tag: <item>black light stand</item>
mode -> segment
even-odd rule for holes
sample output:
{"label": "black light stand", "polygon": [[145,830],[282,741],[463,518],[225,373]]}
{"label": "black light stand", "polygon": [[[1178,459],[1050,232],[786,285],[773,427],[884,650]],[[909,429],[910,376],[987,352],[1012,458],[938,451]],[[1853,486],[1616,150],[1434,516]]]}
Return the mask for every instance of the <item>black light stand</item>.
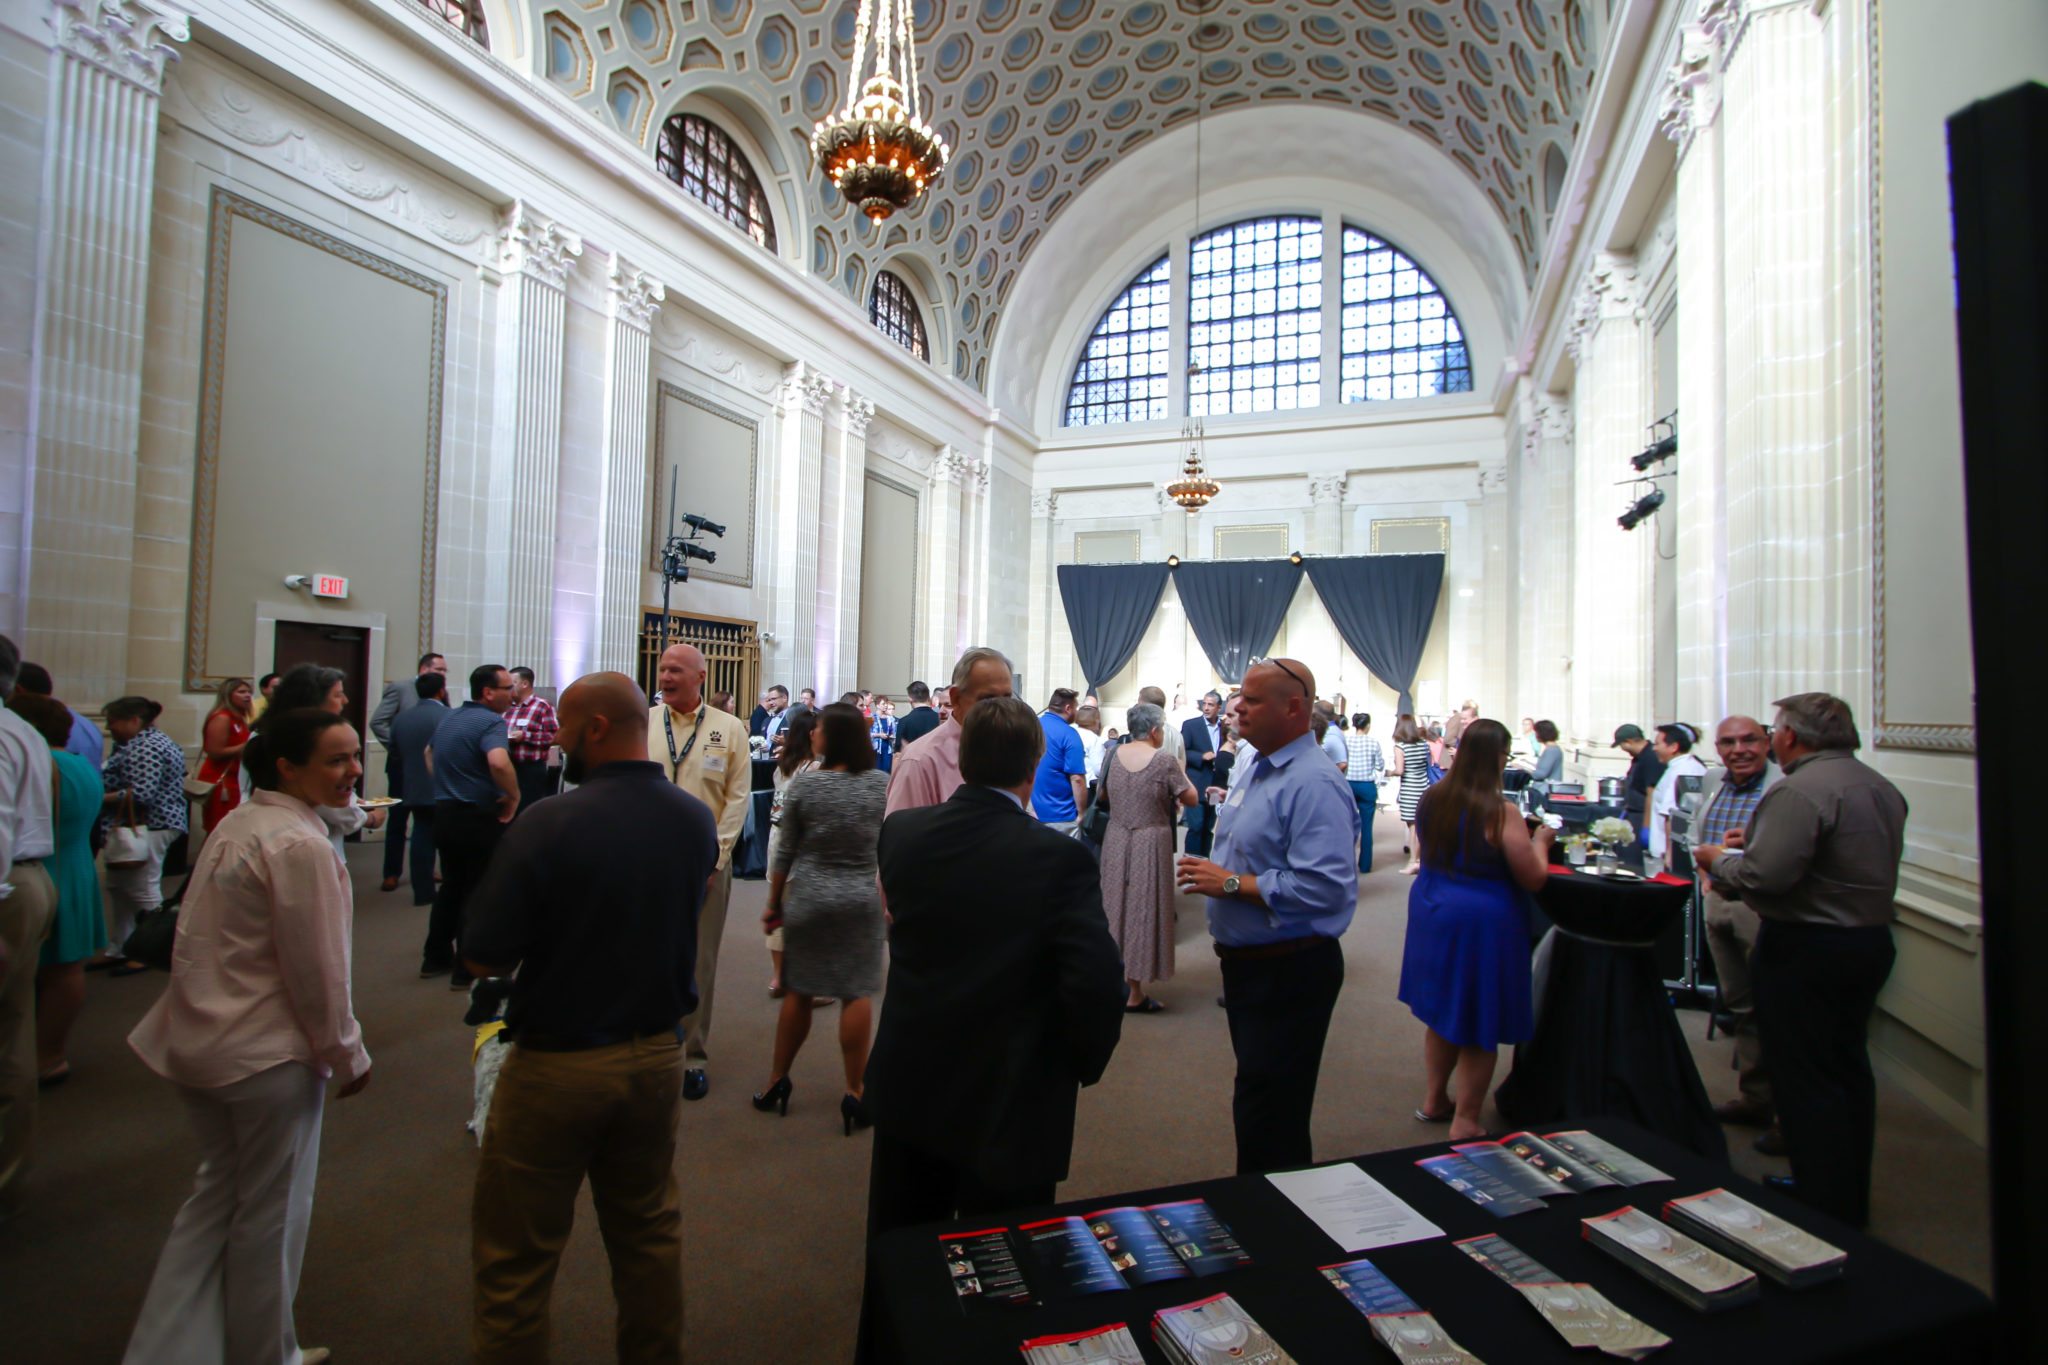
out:
{"label": "black light stand", "polygon": [[697,514],[686,514],[680,519],[690,528],[687,534],[675,534],[678,469],[671,468],[670,534],[664,544],[661,561],[663,579],[662,622],[657,661],[669,644],[671,590],[674,584],[688,581],[690,574],[689,561],[696,559],[709,563],[715,562],[717,553],[700,543],[705,533],[722,538],[726,528]]}

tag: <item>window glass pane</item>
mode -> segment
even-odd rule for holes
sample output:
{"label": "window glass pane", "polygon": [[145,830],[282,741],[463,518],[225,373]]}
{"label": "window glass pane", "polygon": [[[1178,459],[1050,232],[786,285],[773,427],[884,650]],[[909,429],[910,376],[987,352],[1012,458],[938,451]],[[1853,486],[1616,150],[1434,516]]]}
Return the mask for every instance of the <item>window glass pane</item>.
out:
{"label": "window glass pane", "polygon": [[[1166,417],[1168,331],[1170,314],[1169,260],[1163,257],[1134,280],[1102,314],[1070,382],[1063,425],[1084,425],[1149,420]],[[1208,332],[1211,303],[1199,298],[1192,304],[1196,324],[1190,332]],[[1127,377],[1149,374],[1159,377],[1141,382],[1126,382]],[[1094,357],[1111,357],[1108,364]],[[1130,355],[1128,363],[1116,358]]]}
{"label": "window glass pane", "polygon": [[1342,402],[1382,401],[1472,390],[1470,356],[1450,306],[1431,277],[1402,252],[1369,232],[1348,226],[1343,231],[1342,280],[1343,318],[1340,395]]}
{"label": "window glass pane", "polygon": [[1189,338],[1189,361],[1204,368],[1190,385],[1190,415],[1286,410],[1314,406],[1319,400],[1314,366],[1294,363],[1318,352],[1321,325],[1320,290],[1323,226],[1320,218],[1278,217],[1233,224],[1196,238],[1191,245],[1192,323]]}
{"label": "window glass pane", "polygon": [[742,151],[721,129],[694,114],[672,116],[663,127],[657,146],[657,164],[662,173],[683,187],[685,191],[771,252],[776,249],[775,234],[762,185]]}
{"label": "window glass pane", "polygon": [[[921,360],[929,359],[926,333],[920,311],[908,286],[898,275],[886,270],[878,273],[870,299],[870,319],[875,325]],[[1106,367],[1102,360],[1089,361],[1090,366]]]}

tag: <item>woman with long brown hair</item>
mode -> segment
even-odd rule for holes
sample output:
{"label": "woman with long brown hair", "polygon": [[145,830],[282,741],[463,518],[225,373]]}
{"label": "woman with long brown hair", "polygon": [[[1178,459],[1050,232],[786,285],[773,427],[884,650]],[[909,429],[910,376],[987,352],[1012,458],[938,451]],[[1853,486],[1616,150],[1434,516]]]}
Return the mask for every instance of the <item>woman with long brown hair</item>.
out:
{"label": "woman with long brown hair", "polygon": [[1553,831],[1543,826],[1531,837],[1516,807],[1504,798],[1500,781],[1512,746],[1507,729],[1497,721],[1481,718],[1467,724],[1450,773],[1421,797],[1415,826],[1420,868],[1410,899],[1399,997],[1425,1025],[1425,1094],[1414,1117],[1425,1122],[1450,1121],[1453,1141],[1477,1137],[1486,1131],[1481,1115],[1501,1045],[1527,1041],[1533,1029],[1526,895],[1543,886]]}
{"label": "woman with long brown hair", "polygon": [[251,734],[254,691],[247,678],[229,677],[216,690],[216,704],[204,722],[202,733],[203,758],[197,776],[200,781],[215,783],[202,808],[203,830],[208,833],[240,803],[242,793],[240,779],[241,757]]}

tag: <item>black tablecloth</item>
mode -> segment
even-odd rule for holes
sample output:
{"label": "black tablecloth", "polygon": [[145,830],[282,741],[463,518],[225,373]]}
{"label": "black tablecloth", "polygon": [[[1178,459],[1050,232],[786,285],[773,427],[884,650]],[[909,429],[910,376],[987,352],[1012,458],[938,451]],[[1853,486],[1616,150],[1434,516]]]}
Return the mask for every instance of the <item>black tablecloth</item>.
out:
{"label": "black tablecloth", "polygon": [[1518,1125],[1544,1124],[1568,1115],[1611,1116],[1632,1120],[1706,1158],[1726,1162],[1726,1143],[1678,1022],[1651,946],[1683,911],[1692,893],[1689,884],[1613,881],[1586,873],[1556,870],[1536,899],[1555,926],[1547,943],[1548,964],[1532,1039],[1515,1050],[1512,1072],[1495,1095],[1500,1112]]}
{"label": "black tablecloth", "polygon": [[[1511,1289],[1452,1245],[1454,1239],[1496,1232],[1571,1282],[1589,1282],[1619,1306],[1673,1338],[1652,1362],[1759,1365],[1835,1360],[1920,1362],[1965,1359],[1989,1348],[1992,1306],[1978,1290],[1620,1120],[1557,1125],[1587,1127],[1674,1176],[1674,1181],[1629,1189],[1602,1189],[1549,1201],[1545,1210],[1496,1220],[1411,1164],[1448,1148],[1439,1144],[1357,1158],[1360,1166],[1447,1233],[1447,1237],[1363,1253],[1472,1353],[1494,1365],[1607,1359],[1576,1353]],[[1150,1339],[1150,1316],[1160,1308],[1228,1292],[1303,1365],[1388,1361],[1364,1318],[1316,1272],[1318,1267],[1358,1258],[1338,1248],[1264,1178],[1253,1175],[1109,1196],[887,1234],[873,1246],[879,1358],[890,1365],[1015,1365],[1023,1339],[1125,1321],[1149,1362],[1167,1359]],[[962,1310],[939,1250],[940,1237],[1047,1217],[1190,1198],[1205,1198],[1250,1254],[1252,1266],[1207,1278],[1050,1302],[1039,1308]],[[1580,1238],[1579,1220],[1630,1204],[1660,1215],[1664,1201],[1721,1186],[1791,1219],[1850,1253],[1842,1281],[1795,1293],[1765,1282],[1760,1302],[1710,1316],[1695,1312]]]}
{"label": "black tablecloth", "polygon": [[758,880],[767,877],[767,847],[773,791],[757,790],[751,793],[748,813],[732,856],[734,878],[746,880]]}
{"label": "black tablecloth", "polygon": [[752,758],[750,762],[751,768],[751,790],[755,792],[773,791],[773,780],[777,765],[773,758]]}

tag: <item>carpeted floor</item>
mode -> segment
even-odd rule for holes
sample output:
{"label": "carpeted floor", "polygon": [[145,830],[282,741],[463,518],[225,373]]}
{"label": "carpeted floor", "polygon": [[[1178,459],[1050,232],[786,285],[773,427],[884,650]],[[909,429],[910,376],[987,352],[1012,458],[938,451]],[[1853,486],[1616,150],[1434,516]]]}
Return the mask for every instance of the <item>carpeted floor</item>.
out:
{"label": "carpeted floor", "polygon": [[[463,1126],[470,1107],[469,1031],[460,1024],[462,997],[414,975],[426,911],[375,889],[379,846],[351,852],[357,888],[355,1000],[376,1069],[365,1093],[328,1106],[317,1201],[297,1313],[302,1340],[333,1347],[337,1365],[403,1365],[464,1359],[467,1345],[469,1200],[476,1151]],[[755,1114],[746,1097],[764,1081],[775,1012],[758,927],[763,885],[737,885],[722,955],[710,1097],[684,1107],[681,1139],[689,1357],[695,1362],[838,1362],[848,1358],[857,1314],[868,1138],[839,1134],[839,1064],[828,1014],[797,1063],[789,1117]],[[122,1040],[166,980],[155,973],[112,982],[95,974],[72,1049],[74,1079],[44,1097],[31,1209],[0,1231],[0,1307],[8,1360],[25,1364],[117,1361],[171,1217],[188,1190],[195,1152],[175,1093],[134,1059]],[[1104,1083],[1082,1094],[1073,1174],[1062,1194],[1075,1198],[1226,1174],[1234,1162],[1228,1103],[1232,1069],[1215,961],[1198,910],[1182,910],[1178,977],[1155,990],[1168,1012],[1130,1018]],[[1408,1117],[1419,1098],[1420,1028],[1394,998],[1409,880],[1398,874],[1400,826],[1378,821],[1379,871],[1363,883],[1358,919],[1344,941],[1348,969],[1322,1071],[1315,1149],[1325,1158],[1415,1144],[1435,1136]],[[1988,1290],[1985,1153],[1896,1089],[1881,1087],[1873,1232]],[[610,1360],[612,1314],[606,1268],[586,1195],[554,1295],[557,1361]],[[1704,1043],[1704,1015],[1680,1015],[1714,1100],[1734,1095],[1726,1042]],[[1729,1130],[1737,1167],[1748,1175],[1784,1168],[1750,1152],[1747,1132]]]}

